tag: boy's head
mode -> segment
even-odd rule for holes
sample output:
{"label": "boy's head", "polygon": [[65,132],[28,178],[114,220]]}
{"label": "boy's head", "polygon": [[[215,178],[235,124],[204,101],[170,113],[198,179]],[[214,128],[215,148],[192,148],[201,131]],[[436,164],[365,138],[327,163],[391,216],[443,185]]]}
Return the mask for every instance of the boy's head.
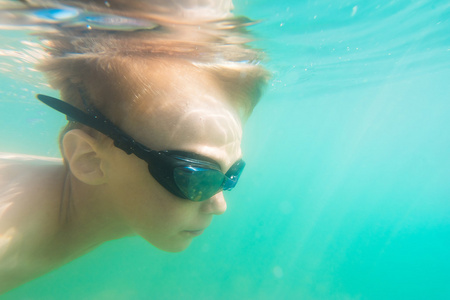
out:
{"label": "boy's head", "polygon": [[[181,39],[161,38],[159,33],[144,41],[140,33],[87,35],[69,42],[65,39],[50,40],[51,56],[38,67],[44,71],[53,87],[60,90],[63,100],[86,112],[86,106],[93,106],[117,126],[141,144],[154,150],[172,150],[193,153],[213,162],[223,175],[241,158],[242,123],[247,119],[260,98],[262,89],[267,79],[267,73],[258,63],[258,53],[240,44],[223,43],[223,38],[212,38],[209,31],[206,35],[195,34],[194,42],[180,36],[180,29],[175,35]],[[221,191],[204,201],[197,202],[181,199],[162,186],[149,171],[151,163],[114,147],[112,140],[94,130],[76,122],[70,122],[61,133],[61,149],[70,173],[80,185],[96,194],[98,202],[105,201],[104,205],[119,223],[142,236],[157,247],[169,251],[180,251],[187,247],[193,237],[201,233],[209,224],[213,215],[223,213],[227,207]],[[201,168],[191,170],[197,173]]]}

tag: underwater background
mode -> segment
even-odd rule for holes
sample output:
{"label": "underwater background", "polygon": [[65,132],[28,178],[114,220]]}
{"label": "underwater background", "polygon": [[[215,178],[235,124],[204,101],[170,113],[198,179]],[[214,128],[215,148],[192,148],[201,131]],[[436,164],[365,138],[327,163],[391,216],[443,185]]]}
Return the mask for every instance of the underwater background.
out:
{"label": "underwater background", "polygon": [[[374,1],[326,0],[298,1],[235,0],[236,12],[261,21],[250,28],[257,38],[253,45],[265,49],[268,58],[265,64],[273,74],[263,98],[246,125],[243,146],[247,166],[238,186],[232,193],[226,194],[228,209],[224,215],[216,217],[206,232],[195,240],[185,252],[173,254],[159,251],[139,237],[108,242],[90,253],[52,272],[3,295],[1,299],[292,299],[450,299],[450,2],[441,0],[431,1]],[[57,133],[65,121],[63,116],[39,103],[33,96],[36,92],[58,96],[46,86],[39,74],[21,63],[20,50],[24,53],[37,42],[26,31],[0,31],[0,152],[11,152],[58,157]],[[15,54],[17,61],[10,61]]]}

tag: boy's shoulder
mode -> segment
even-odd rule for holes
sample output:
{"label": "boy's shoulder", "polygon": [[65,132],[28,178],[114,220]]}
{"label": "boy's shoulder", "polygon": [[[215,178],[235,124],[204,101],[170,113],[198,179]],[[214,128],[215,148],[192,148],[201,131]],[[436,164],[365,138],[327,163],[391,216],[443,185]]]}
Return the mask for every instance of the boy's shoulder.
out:
{"label": "boy's shoulder", "polygon": [[0,164],[2,163],[7,164],[8,162],[11,163],[31,163],[29,164],[36,163],[51,163],[49,162],[57,163],[61,163],[63,159],[59,158],[56,158],[40,156],[26,154],[8,153],[4,152],[0,152]]}
{"label": "boy's shoulder", "polygon": [[48,174],[61,167],[61,160],[50,158],[29,155],[5,153],[0,153],[0,294],[20,284],[38,276],[49,268],[53,268],[55,263],[52,259],[45,256],[50,241],[57,229],[56,225],[59,203],[51,199],[49,192],[53,185]]}
{"label": "boy's shoulder", "polygon": [[62,165],[62,159],[47,157],[23,154],[9,153],[0,152],[0,195],[4,190],[4,186],[12,182],[16,182],[17,183],[26,180],[26,177],[34,176],[34,173],[39,172],[39,169],[43,168],[45,169],[52,166]]}

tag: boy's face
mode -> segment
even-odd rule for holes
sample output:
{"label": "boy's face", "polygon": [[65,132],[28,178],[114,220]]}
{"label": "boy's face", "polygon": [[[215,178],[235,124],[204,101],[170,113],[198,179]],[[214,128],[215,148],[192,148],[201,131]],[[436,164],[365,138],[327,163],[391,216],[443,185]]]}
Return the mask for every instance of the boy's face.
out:
{"label": "boy's face", "polygon": [[[229,106],[224,92],[220,90],[212,79],[188,66],[177,65],[160,70],[152,69],[148,76],[153,88],[159,91],[157,96],[148,97],[144,95],[139,98],[140,108],[129,115],[121,127],[139,142],[154,150],[179,150],[193,152],[212,158],[220,164],[224,173],[241,157],[241,148],[242,126],[236,112]],[[196,236],[210,225],[213,215],[225,213],[226,205],[222,192],[203,202],[195,202],[176,197],[160,185],[149,173],[147,163],[133,155],[128,155],[113,146],[108,151],[104,166],[108,179],[107,188],[111,202],[119,216],[132,230],[160,249],[173,252],[184,250]],[[159,74],[156,79],[154,73]]]}

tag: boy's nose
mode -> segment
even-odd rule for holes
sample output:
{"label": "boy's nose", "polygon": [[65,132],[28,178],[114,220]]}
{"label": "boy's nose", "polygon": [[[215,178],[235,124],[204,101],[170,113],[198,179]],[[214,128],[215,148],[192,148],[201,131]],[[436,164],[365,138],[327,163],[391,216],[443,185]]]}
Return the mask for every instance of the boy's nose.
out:
{"label": "boy's nose", "polygon": [[226,210],[227,209],[227,205],[224,197],[223,192],[220,192],[210,198],[206,200],[202,203],[202,212],[209,214],[219,215],[223,214]]}

